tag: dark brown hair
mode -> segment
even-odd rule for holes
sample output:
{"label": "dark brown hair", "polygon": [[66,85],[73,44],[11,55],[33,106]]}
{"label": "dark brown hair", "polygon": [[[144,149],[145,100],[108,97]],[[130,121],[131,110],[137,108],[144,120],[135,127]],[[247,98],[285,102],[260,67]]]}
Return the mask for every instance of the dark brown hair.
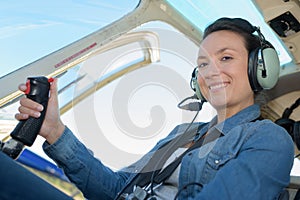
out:
{"label": "dark brown hair", "polygon": [[257,29],[257,27],[251,25],[247,20],[240,18],[228,18],[224,17],[217,20],[206,28],[203,35],[203,39],[204,39],[210,34],[214,32],[224,30],[228,30],[236,33],[242,36],[244,40],[246,49],[247,49],[249,54],[252,50],[253,50],[261,46],[261,44],[260,40],[258,36],[253,34]]}

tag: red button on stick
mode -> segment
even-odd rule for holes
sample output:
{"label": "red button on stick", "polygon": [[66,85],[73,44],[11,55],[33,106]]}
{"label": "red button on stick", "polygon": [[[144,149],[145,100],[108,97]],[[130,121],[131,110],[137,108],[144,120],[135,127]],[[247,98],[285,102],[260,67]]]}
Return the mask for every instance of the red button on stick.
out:
{"label": "red button on stick", "polygon": [[49,84],[50,83],[54,81],[54,77],[53,79],[52,77],[48,79]]}
{"label": "red button on stick", "polygon": [[26,82],[26,86],[27,88],[25,92],[26,95],[30,93],[30,80],[27,80]]}

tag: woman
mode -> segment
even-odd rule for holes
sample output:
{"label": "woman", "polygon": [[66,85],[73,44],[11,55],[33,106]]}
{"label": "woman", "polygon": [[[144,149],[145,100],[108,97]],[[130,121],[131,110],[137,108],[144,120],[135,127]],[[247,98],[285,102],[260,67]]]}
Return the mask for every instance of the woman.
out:
{"label": "woman", "polygon": [[[86,147],[75,138],[72,133],[60,120],[58,108],[56,80],[52,84],[46,117],[42,127],[40,133],[46,140],[43,146],[45,151],[64,171],[88,199],[108,199],[121,198],[134,199],[135,194],[150,197],[145,192],[159,199],[172,199],[177,195],[179,199],[276,199],[289,183],[289,175],[293,162],[293,143],[286,131],[269,120],[260,120],[260,109],[253,99],[258,91],[268,87],[260,80],[253,82],[252,67],[251,54],[255,49],[262,46],[262,35],[257,36],[252,33],[258,30],[246,21],[241,19],[221,18],[209,26],[205,31],[199,50],[197,73],[196,86],[199,98],[207,100],[217,111],[217,116],[209,123],[194,123],[187,132],[187,124],[179,125],[164,139],[155,146],[153,150],[136,163],[118,172],[113,172],[90,154]],[[165,147],[169,144],[174,144],[183,152],[199,140],[205,140],[211,136],[216,134],[221,137],[212,139],[201,147],[196,148],[184,155],[180,163],[167,179],[160,183],[154,181],[157,175],[154,171],[161,168],[164,163],[159,165],[153,161],[150,157],[157,152],[163,152],[170,149]],[[23,120],[31,116],[39,117],[42,106],[25,98],[20,101],[19,114],[15,114],[18,120]],[[150,174],[150,183],[139,185],[137,172],[142,172]],[[263,66],[261,77],[270,75]],[[132,181],[137,181],[137,186],[132,188]],[[21,85],[20,90],[25,91],[27,86]],[[163,153],[166,158],[172,157],[172,152],[167,156]]]}

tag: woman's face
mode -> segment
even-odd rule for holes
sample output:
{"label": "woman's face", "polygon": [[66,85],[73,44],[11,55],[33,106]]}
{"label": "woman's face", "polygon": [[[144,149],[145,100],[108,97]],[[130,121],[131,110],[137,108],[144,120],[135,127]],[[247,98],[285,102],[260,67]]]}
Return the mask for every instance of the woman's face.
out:
{"label": "woman's face", "polygon": [[217,109],[236,109],[238,111],[251,105],[254,103],[254,96],[248,78],[247,69],[248,71],[248,52],[245,46],[245,43],[242,37],[238,34],[231,31],[223,30],[214,32],[207,36],[201,43],[199,51],[197,63],[198,65],[198,82],[203,95],[211,104],[211,105]]}

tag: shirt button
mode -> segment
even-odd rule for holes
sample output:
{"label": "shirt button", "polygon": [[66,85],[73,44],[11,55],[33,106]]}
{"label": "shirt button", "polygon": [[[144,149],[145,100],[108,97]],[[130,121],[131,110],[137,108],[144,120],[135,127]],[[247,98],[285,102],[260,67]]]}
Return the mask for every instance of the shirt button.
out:
{"label": "shirt button", "polygon": [[214,164],[219,164],[220,161],[218,160],[213,161],[216,163]]}

